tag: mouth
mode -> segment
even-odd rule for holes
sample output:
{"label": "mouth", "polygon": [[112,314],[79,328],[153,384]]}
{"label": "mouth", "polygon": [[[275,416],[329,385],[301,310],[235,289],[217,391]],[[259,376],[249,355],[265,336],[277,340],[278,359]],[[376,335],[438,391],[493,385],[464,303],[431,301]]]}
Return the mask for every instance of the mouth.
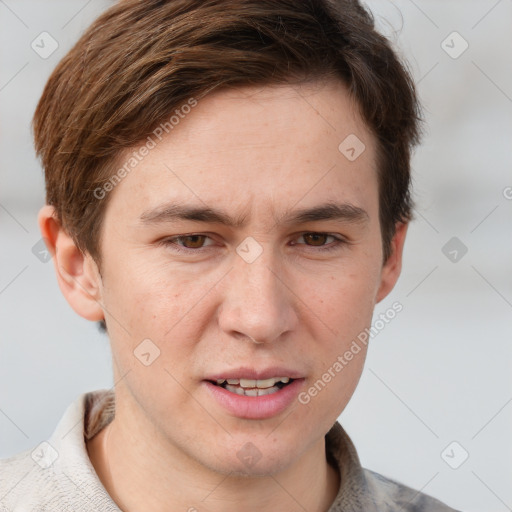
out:
{"label": "mouth", "polygon": [[234,417],[245,419],[260,420],[272,418],[281,414],[295,403],[298,395],[305,384],[306,379],[303,372],[280,366],[274,366],[263,369],[244,367],[223,370],[205,377],[203,388],[207,394],[208,398],[225,412]]}
{"label": "mouth", "polygon": [[214,381],[208,381],[217,386],[222,388],[227,391],[241,396],[256,397],[274,394],[291,384],[295,380],[289,377],[272,377],[270,378],[258,380],[254,379],[217,379]]}

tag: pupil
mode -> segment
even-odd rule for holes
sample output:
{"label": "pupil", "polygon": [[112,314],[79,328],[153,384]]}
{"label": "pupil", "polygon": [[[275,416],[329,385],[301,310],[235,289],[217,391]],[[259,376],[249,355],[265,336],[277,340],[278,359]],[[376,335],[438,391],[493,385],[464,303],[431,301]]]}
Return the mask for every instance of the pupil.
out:
{"label": "pupil", "polygon": [[185,238],[185,242],[188,238],[189,241],[192,240],[192,244],[184,244],[187,246],[192,245],[191,249],[192,248],[196,248],[201,247],[203,240],[204,236],[202,235],[190,235],[186,237]]}
{"label": "pupil", "polygon": [[[308,233],[304,235],[305,241],[309,236],[310,238],[313,237],[318,243],[318,237],[324,237],[328,236],[324,234],[312,233]],[[320,240],[320,243],[315,244],[314,242],[312,245],[323,245],[321,241],[325,242],[325,240]]]}

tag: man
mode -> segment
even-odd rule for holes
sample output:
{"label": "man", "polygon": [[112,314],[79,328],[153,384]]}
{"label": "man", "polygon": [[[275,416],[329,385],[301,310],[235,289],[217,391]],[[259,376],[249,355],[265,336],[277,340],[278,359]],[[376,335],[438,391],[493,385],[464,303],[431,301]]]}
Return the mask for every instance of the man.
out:
{"label": "man", "polygon": [[0,492],[7,510],[240,511],[452,511],[437,500],[362,468],[354,447],[337,420],[353,394],[362,371],[374,306],[388,295],[399,277],[407,224],[411,217],[409,152],[418,139],[418,105],[410,77],[361,6],[354,1],[157,1],[123,0],[111,8],[92,25],[51,75],[34,117],[35,144],[45,170],[47,202],[38,215],[41,231],[53,256],[59,286],[70,305],[81,317],[102,323],[111,341],[115,390],[86,393],[70,406],[51,439],[40,447],[2,462]]}

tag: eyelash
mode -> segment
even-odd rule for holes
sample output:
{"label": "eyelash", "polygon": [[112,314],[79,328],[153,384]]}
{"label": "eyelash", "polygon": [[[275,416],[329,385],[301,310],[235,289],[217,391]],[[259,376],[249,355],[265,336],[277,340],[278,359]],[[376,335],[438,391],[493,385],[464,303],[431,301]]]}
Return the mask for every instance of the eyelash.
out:
{"label": "eyelash", "polygon": [[[190,253],[203,251],[208,249],[208,247],[190,248],[184,247],[176,243],[177,240],[181,240],[195,236],[203,236],[212,239],[203,233],[193,233],[186,235],[181,235],[161,240],[161,244],[167,247],[172,247],[172,250],[181,253]],[[305,245],[308,247],[315,248],[321,252],[327,252],[339,249],[342,246],[349,243],[344,239],[329,233],[319,232],[304,232],[299,235],[299,237],[306,235],[323,235],[334,238],[335,241],[329,245],[325,246],[315,246],[304,244],[298,244],[301,245]]]}

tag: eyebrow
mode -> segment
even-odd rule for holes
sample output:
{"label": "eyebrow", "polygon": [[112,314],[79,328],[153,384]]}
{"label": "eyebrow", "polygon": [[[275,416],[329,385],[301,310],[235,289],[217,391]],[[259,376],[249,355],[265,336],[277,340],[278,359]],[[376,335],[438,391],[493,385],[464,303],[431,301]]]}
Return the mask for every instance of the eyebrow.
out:
{"label": "eyebrow", "polygon": [[[141,213],[140,220],[144,226],[183,220],[188,220],[214,224],[220,224],[235,228],[240,228],[244,226],[247,216],[240,216],[233,218],[223,211],[214,208],[177,204],[162,204],[151,210]],[[339,203],[329,202],[314,207],[306,208],[285,212],[277,222],[287,225],[300,224],[324,220],[339,220],[351,223],[365,223],[369,221],[369,214],[363,209],[349,203]]]}

